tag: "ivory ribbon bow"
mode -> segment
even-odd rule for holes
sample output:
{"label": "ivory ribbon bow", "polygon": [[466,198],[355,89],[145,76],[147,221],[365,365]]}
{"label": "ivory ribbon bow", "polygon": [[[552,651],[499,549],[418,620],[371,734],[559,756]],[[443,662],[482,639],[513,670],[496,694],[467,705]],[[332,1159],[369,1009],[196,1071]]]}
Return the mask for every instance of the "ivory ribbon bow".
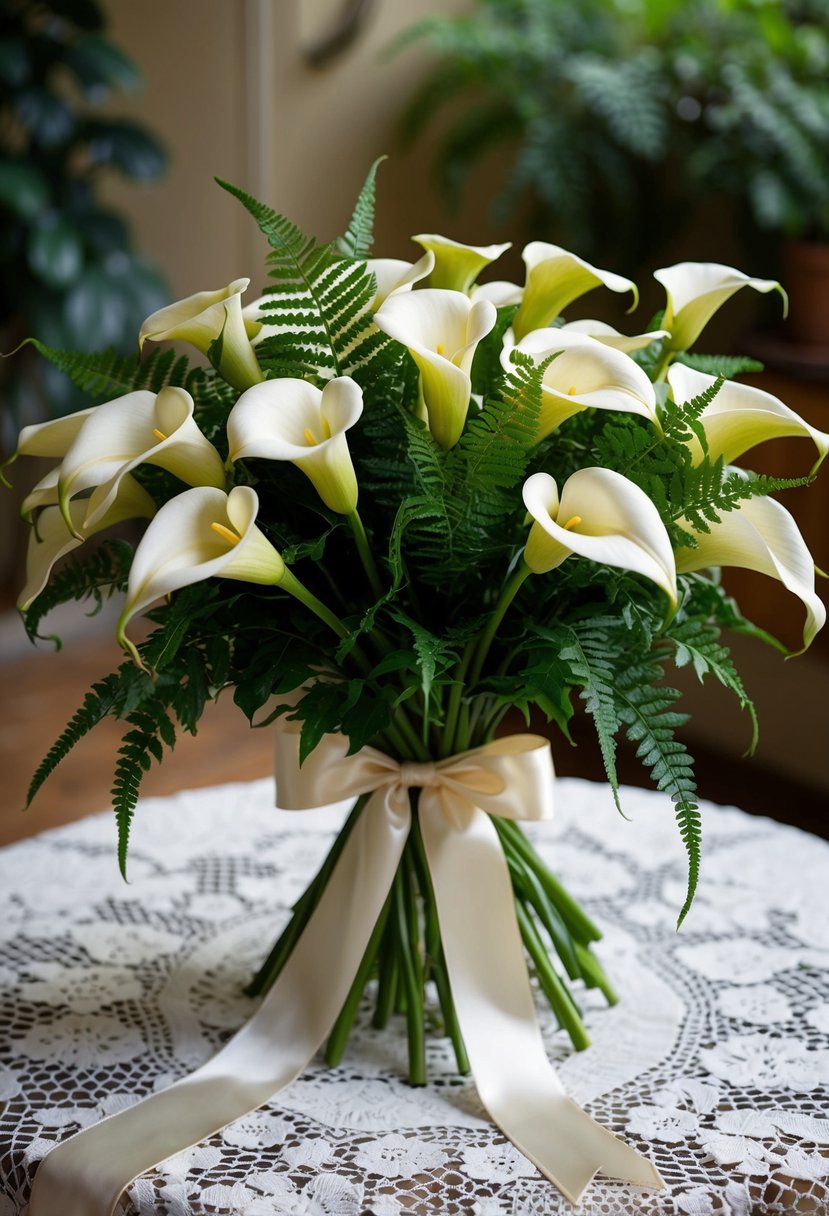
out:
{"label": "ivory ribbon bow", "polygon": [[318,905],[287,964],[252,1019],[207,1063],[165,1089],[81,1132],[51,1151],[37,1170],[28,1212],[33,1216],[111,1216],[122,1192],[135,1177],[268,1101],[299,1075],[328,1035],[343,1004],[394,879],[410,827],[409,788],[421,786],[420,825],[434,889],[446,961],[461,1030],[481,1100],[502,1132],[574,1203],[597,1171],[642,1186],[659,1187],[665,1184],[652,1164],[589,1117],[565,1092],[547,1058],[536,1018],[505,859],[489,815],[543,820],[552,814],[553,770],[548,741],[533,735],[508,737],[433,764],[401,764],[371,747],[349,757],[344,736],[327,735],[299,768],[297,727],[282,721],[276,735],[278,804],[284,809],[306,810],[362,793],[371,795],[349,836]]}

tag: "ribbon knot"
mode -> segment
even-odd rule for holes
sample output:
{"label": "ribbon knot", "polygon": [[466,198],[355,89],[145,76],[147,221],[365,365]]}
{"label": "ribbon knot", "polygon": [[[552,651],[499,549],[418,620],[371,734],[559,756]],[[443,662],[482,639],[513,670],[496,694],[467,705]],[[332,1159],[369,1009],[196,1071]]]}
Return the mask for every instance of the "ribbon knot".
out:
{"label": "ribbon knot", "polygon": [[437,784],[440,772],[434,762],[417,763],[413,762],[405,762],[400,765],[399,776],[399,784],[405,788],[425,788]]}
{"label": "ribbon knot", "polygon": [[537,1020],[506,861],[490,815],[539,820],[552,814],[553,769],[548,741],[532,735],[512,736],[434,764],[401,763],[370,747],[350,756],[346,738],[328,734],[300,766],[298,724],[278,721],[276,733],[278,801],[282,809],[312,809],[364,792],[371,795],[350,833],[314,911],[281,974],[250,1021],[210,1061],[165,1089],[75,1135],[48,1154],[37,1170],[29,1208],[30,1216],[111,1216],[125,1187],[138,1175],[268,1101],[302,1072],[330,1031],[344,1003],[402,859],[411,824],[408,788],[429,788],[419,807],[421,834],[434,891],[444,953],[463,1040],[483,1105],[503,1132],[574,1203],[597,1170],[642,1186],[664,1186],[654,1166],[592,1119],[567,1096],[547,1057]]}

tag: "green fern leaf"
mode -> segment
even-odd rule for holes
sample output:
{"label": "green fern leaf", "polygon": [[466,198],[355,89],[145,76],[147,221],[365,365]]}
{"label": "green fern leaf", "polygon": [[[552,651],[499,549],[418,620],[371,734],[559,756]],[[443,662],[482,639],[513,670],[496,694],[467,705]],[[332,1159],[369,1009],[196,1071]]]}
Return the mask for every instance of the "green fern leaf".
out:
{"label": "green fern leaf", "polygon": [[370,256],[374,239],[373,231],[376,189],[376,177],[379,166],[386,158],[382,156],[375,160],[370,169],[360,193],[346,232],[337,242],[338,250],[348,258],[364,260]]}
{"label": "green fern leaf", "polygon": [[98,682],[85,695],[82,704],[69,721],[59,737],[49,750],[37,769],[29,785],[25,807],[30,806],[39,789],[73,747],[101,721],[113,711],[118,699],[119,687],[119,677],[116,672]]}

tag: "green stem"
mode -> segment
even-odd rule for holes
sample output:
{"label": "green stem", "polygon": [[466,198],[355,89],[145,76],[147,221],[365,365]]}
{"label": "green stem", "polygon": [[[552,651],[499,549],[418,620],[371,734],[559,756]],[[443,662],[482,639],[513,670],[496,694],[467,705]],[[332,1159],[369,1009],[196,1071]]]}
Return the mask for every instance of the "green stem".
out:
{"label": "green stem", "polygon": [[326,1063],[332,1068],[339,1064],[367,983],[374,965],[389,913],[391,902],[391,895],[386,900],[373,930],[345,1002],[333,1026],[327,1044],[325,1056]]}
{"label": "green stem", "polygon": [[592,941],[601,940],[601,931],[555,877],[539,856],[517,823],[509,820],[493,817],[493,822],[502,839],[507,837],[524,860],[537,876],[548,897],[561,915],[573,938],[585,945]]}
{"label": "green stem", "polygon": [[377,999],[372,1025],[380,1029],[386,1026],[395,1006],[399,976],[399,968],[395,933],[392,923],[388,922],[387,930],[381,947],[378,982]]}
{"label": "green stem", "polygon": [[384,594],[384,590],[374,558],[369,545],[366,533],[358,512],[356,510],[347,517],[353,533],[357,549],[375,598],[380,599]]}
{"label": "green stem", "polygon": [[266,992],[276,980],[308,922],[343,850],[347,840],[369,796],[365,794],[359,797],[317,873],[306,890],[294,906],[293,915],[261,967],[245,990],[247,995],[256,996]]}
{"label": "green stem", "polygon": [[522,559],[505,586],[481,637],[470,676],[470,684],[474,685],[479,678],[492,643],[498,628],[507,610],[526,579],[532,572],[527,564]]}
{"label": "green stem", "polygon": [[446,719],[441,741],[441,755],[446,756],[451,755],[457,726],[458,715],[465,684],[465,677],[474,652],[474,641],[470,640],[467,644],[454,675],[454,681],[451,687],[447,708]]}
{"label": "green stem", "polygon": [[530,916],[519,899],[515,903],[517,917],[522,937],[532,960],[536,974],[546,997],[561,1026],[566,1029],[576,1049],[581,1051],[590,1045],[590,1038],[570,994],[551,964],[547,953]]}
{"label": "green stem", "polygon": [[411,939],[409,907],[411,895],[405,875],[405,868],[402,864],[398,867],[392,890],[392,903],[399,948],[399,958],[407,1024],[409,1055],[409,1077],[411,1085],[425,1085],[426,1079],[423,996],[422,981],[419,985],[416,949],[418,944]]}
{"label": "green stem", "polygon": [[[351,634],[348,627],[321,601],[308,590],[289,570],[285,569],[279,586],[299,601],[328,626],[343,640]],[[369,675],[372,665],[356,643],[350,651],[350,655],[363,675]]]}

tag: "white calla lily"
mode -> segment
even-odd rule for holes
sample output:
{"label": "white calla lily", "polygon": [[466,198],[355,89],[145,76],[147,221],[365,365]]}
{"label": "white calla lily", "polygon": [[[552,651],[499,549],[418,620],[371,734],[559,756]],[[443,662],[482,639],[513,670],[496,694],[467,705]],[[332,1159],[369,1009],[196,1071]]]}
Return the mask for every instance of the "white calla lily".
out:
{"label": "white calla lily", "polygon": [[358,487],[345,433],[361,417],[363,406],[361,388],[350,376],[331,379],[322,391],[303,380],[292,378],[273,379],[252,387],[242,394],[228,416],[227,428],[231,461],[252,457],[293,462],[309,477],[323,501],[331,510],[348,515],[355,511],[358,499]]}
{"label": "white calla lily", "polygon": [[544,573],[558,566],[568,557],[575,554],[601,564],[629,570],[650,579],[666,593],[675,608],[677,602],[676,573],[673,552],[668,534],[654,504],[640,488],[619,473],[602,467],[588,467],[576,471],[564,484],[560,498],[554,479],[544,472],[533,474],[524,484],[522,497],[533,522],[524,552],[524,563],[535,573]]}
{"label": "white calla lily", "polygon": [[139,351],[146,341],[187,341],[210,358],[213,345],[221,339],[221,352],[216,364],[217,370],[229,384],[241,391],[261,381],[263,377],[247,331],[241,303],[241,295],[249,285],[249,278],[241,278],[218,290],[198,293],[160,309],[144,320],[139,333]]}
{"label": "white calla lily", "polygon": [[430,431],[444,450],[455,446],[463,430],[471,397],[471,366],[478,343],[494,327],[497,317],[495,306],[489,301],[472,302],[461,292],[426,287],[416,292],[395,295],[387,300],[374,316],[374,321],[381,330],[407,347],[420,370],[422,391]]}
{"label": "white calla lily", "polygon": [[592,289],[602,285],[617,293],[633,292],[633,309],[638,301],[638,289],[632,281],[612,272],[600,269],[562,248],[545,242],[535,241],[526,246],[522,254],[526,269],[526,278],[521,304],[512,323],[517,341],[533,330],[547,326],[571,302]]}
{"label": "white calla lily", "polygon": [[627,353],[645,348],[653,342],[668,336],[668,330],[661,329],[634,335],[624,335],[610,325],[596,319],[583,319],[566,323],[559,329],[561,333],[578,333],[592,337],[612,348]]}
{"label": "white calla lily", "polygon": [[135,648],[126,637],[126,627],[134,616],[146,610],[156,601],[183,587],[214,577],[223,577],[264,585],[276,585],[283,581],[287,572],[280,555],[256,525],[258,498],[254,489],[238,485],[227,494],[218,488],[199,486],[183,492],[162,506],[149,525],[136,550],[130,571],[125,603],[117,627],[117,640],[137,658]]}
{"label": "white calla lily", "polygon": [[464,244],[436,234],[421,234],[411,238],[434,256],[435,262],[429,278],[429,287],[460,291],[468,294],[480,272],[498,258],[512,246],[510,242],[485,246],[473,246]]}
{"label": "white calla lily", "polygon": [[387,298],[399,292],[410,291],[414,285],[428,277],[435,265],[434,253],[427,251],[415,264],[401,259],[368,259],[365,267],[374,275],[377,289],[371,308],[374,313]]}
{"label": "white calla lily", "polygon": [[[638,414],[658,426],[654,388],[644,371],[627,355],[585,334],[561,329],[546,328],[534,331],[524,337],[514,349],[531,357],[537,364],[555,354],[545,371],[542,382],[542,401],[537,440],[543,439],[570,417],[590,407]],[[502,365],[509,371],[511,353],[506,345],[502,353]]]}
{"label": "white calla lily", "polygon": [[225,471],[221,456],[200,431],[193,417],[194,405],[192,397],[182,388],[168,386],[156,394],[146,390],[139,390],[98,406],[89,414],[65,454],[59,470],[58,500],[68,526],[70,526],[69,500],[89,488],[96,487],[88,505],[87,525],[92,526],[103,516],[116,496],[120,479],[141,463],[154,464],[167,470],[188,484],[224,487]]}
{"label": "white calla lily", "polygon": [[685,262],[656,270],[653,277],[665,288],[667,298],[662,324],[671,334],[666,344],[670,350],[687,350],[692,346],[714,313],[735,293],[746,286],[762,293],[778,291],[783,299],[785,317],[788,306],[787,296],[779,282],[751,277],[731,267],[716,263]]}
{"label": "white calla lily", "polygon": [[105,512],[91,525],[86,522],[88,500],[77,499],[68,504],[72,526],[70,530],[57,504],[57,480],[55,476],[52,489],[52,505],[44,505],[45,499],[37,504],[42,507],[29,539],[26,563],[26,583],[17,603],[19,610],[25,612],[47,583],[54,564],[61,558],[79,546],[90,536],[125,520],[152,518],[156,511],[155,502],[146,490],[129,474],[121,479],[117,494]]}
{"label": "white calla lily", "polygon": [[[773,395],[755,387],[727,380],[699,417],[708,445],[708,455],[712,461],[721,456],[727,464],[756,445],[771,439],[784,436],[810,438],[818,450],[818,459],[812,471],[816,471],[829,451],[829,435],[813,427]],[[680,405],[687,403],[716,384],[716,378],[676,362],[668,372],[667,379],[674,402]],[[703,457],[702,447],[695,436],[688,442],[698,463]]]}
{"label": "white calla lily", "polygon": [[[826,621],[826,608],[815,592],[815,565],[807,546],[791,514],[780,503],[769,497],[759,496],[743,501],[739,507],[723,515],[719,521],[710,525],[710,532],[696,534],[697,548],[680,548],[676,553],[677,570],[681,573],[692,572],[711,567],[737,567],[756,571],[779,581],[803,602],[806,610],[802,649],[806,650]],[[693,531],[685,520],[679,523],[689,531]]]}
{"label": "white calla lily", "polygon": [[475,302],[482,300],[490,301],[499,309],[521,303],[523,295],[523,290],[521,286],[508,281],[497,280],[474,285],[469,297]]}

